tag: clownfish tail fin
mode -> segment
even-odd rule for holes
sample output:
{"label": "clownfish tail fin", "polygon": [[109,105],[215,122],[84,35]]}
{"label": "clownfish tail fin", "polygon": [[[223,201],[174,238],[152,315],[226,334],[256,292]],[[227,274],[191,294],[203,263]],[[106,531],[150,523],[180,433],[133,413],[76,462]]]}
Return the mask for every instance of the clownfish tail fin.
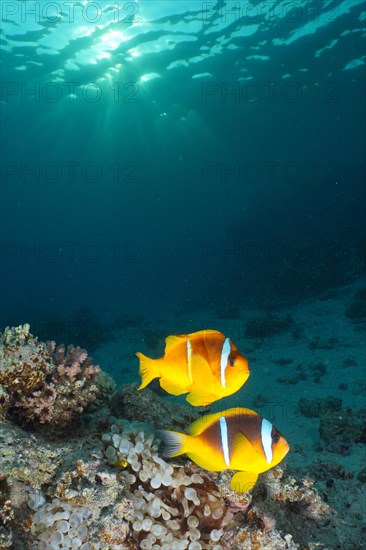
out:
{"label": "clownfish tail fin", "polygon": [[178,456],[187,452],[187,440],[190,439],[187,435],[182,433],[171,431],[162,430],[158,430],[157,433],[158,437],[162,440],[163,446],[162,452],[163,456],[168,457],[173,457]]}
{"label": "clownfish tail fin", "polygon": [[141,385],[139,386],[138,390],[145,388],[151,381],[159,376],[159,372],[157,371],[156,366],[155,360],[148,357],[139,352],[136,354],[140,361],[139,371],[142,381]]}

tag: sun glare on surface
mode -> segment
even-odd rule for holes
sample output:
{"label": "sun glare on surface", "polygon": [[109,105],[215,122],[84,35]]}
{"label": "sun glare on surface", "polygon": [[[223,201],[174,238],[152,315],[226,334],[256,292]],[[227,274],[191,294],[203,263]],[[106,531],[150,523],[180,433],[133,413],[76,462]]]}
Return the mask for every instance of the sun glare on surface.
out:
{"label": "sun glare on surface", "polygon": [[125,42],[129,39],[122,33],[124,32],[114,30],[110,30],[105,34],[101,37],[101,44],[104,49],[113,50],[114,50],[123,42]]}

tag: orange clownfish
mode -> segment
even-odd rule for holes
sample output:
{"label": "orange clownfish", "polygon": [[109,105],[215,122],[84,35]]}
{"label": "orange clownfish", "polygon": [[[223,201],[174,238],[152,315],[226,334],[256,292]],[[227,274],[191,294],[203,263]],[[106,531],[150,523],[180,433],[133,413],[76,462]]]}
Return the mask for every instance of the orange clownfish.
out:
{"label": "orange clownfish", "polygon": [[228,469],[239,470],[231,479],[231,488],[238,492],[244,492],[250,490],[256,482],[259,474],[275,466],[286,456],[290,448],[288,443],[285,439],[270,422],[253,411],[243,408],[234,408],[225,411],[204,416],[190,426],[189,435],[171,431],[160,431],[159,434],[165,445],[163,452],[165,456],[174,457],[185,453],[193,461],[206,470],[219,471]]}
{"label": "orange clownfish", "polygon": [[220,332],[212,330],[203,330],[191,334],[166,337],[165,355],[159,359],[151,359],[140,353],[135,354],[140,358],[140,374],[143,381],[138,389],[144,389],[154,378],[160,378],[160,386],[169,393],[175,395],[188,394],[186,399],[192,406],[206,406],[217,400],[237,392],[246,381],[250,374],[247,360],[238,350],[234,343]]}

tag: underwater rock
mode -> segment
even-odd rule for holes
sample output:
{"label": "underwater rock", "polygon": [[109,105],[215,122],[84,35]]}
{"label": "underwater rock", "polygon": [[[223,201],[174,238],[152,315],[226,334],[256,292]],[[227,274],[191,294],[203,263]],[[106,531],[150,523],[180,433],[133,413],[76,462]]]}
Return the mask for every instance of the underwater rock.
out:
{"label": "underwater rock", "polygon": [[110,406],[112,414],[118,418],[123,418],[127,420],[145,422],[148,418],[148,421],[154,428],[159,429],[169,428],[175,430],[185,430],[188,425],[205,413],[209,409],[202,407],[196,407],[194,408],[183,405],[177,404],[167,399],[163,400],[147,387],[143,392],[138,390],[139,384],[127,384],[118,389],[112,396]]}
{"label": "underwater rock", "polygon": [[259,408],[260,409],[262,408],[269,403],[269,400],[265,395],[261,394],[257,394],[253,401],[253,404],[255,408]]}
{"label": "underwater rock", "polygon": [[319,431],[321,438],[321,447],[330,452],[346,455],[350,453],[350,448],[356,443],[366,443],[366,409],[362,409],[357,412],[352,411],[352,409],[348,408],[340,411],[326,411],[320,415],[320,420]]}
{"label": "underwater rock", "polygon": [[240,309],[236,307],[229,307],[224,309],[221,309],[217,310],[216,313],[218,319],[222,320],[235,319],[239,319],[240,317]]}
{"label": "underwater rock", "polygon": [[312,464],[310,468],[310,472],[313,478],[319,480],[324,480],[329,487],[329,484],[334,482],[334,479],[353,479],[354,475],[352,471],[346,471],[346,469],[340,464],[328,461],[326,462],[320,460]]}
{"label": "underwater rock", "polygon": [[300,411],[305,417],[314,418],[318,418],[323,414],[327,412],[340,412],[342,405],[342,400],[338,398],[331,396],[326,397],[328,398],[320,399],[321,398],[312,399],[300,398],[299,403],[299,407]]}
{"label": "underwater rock", "polygon": [[281,366],[286,366],[292,364],[294,361],[294,359],[290,358],[280,358],[278,359],[273,359],[272,361],[276,364],[280,365]]}
{"label": "underwater rock", "polygon": [[251,319],[246,323],[245,336],[249,338],[266,338],[289,331],[295,324],[293,318],[288,314],[284,316],[271,315],[269,314],[264,317],[255,318]]}
{"label": "underwater rock", "polygon": [[0,422],[0,475],[11,482],[15,480],[30,484],[38,488],[42,485],[50,482],[60,465],[61,457],[66,448],[58,443],[46,442],[41,438],[24,431],[17,426],[8,422]]}
{"label": "underwater rock", "polygon": [[363,321],[366,317],[366,288],[358,290],[354,295],[354,300],[346,307],[345,311],[345,315],[349,318],[355,321]]}
{"label": "underwater rock", "polygon": [[346,358],[343,362],[343,366],[346,367],[353,367],[358,366],[358,363],[356,359],[352,358]]}
{"label": "underwater rock", "polygon": [[347,307],[345,311],[345,315],[349,318],[355,320],[362,320],[366,318],[366,301],[362,300],[358,300],[353,302],[348,306]]}
{"label": "underwater rock", "polygon": [[315,336],[317,337],[312,338],[308,345],[309,349],[316,350],[316,349],[325,350],[330,350],[334,349],[335,345],[339,343],[339,339],[335,337],[327,338],[322,340],[319,336]]}
{"label": "underwater rock", "polygon": [[143,327],[144,340],[146,345],[149,350],[156,350],[160,346],[161,346],[165,339],[167,334],[166,330],[159,327]]}
{"label": "underwater rock", "polygon": [[357,476],[357,479],[362,483],[366,483],[366,468],[364,468],[360,470]]}
{"label": "underwater rock", "polygon": [[292,385],[296,384],[301,381],[307,380],[307,376],[305,372],[305,368],[301,364],[296,367],[295,374],[292,376],[285,376],[277,378],[277,382],[281,384]]}
{"label": "underwater rock", "polygon": [[318,363],[309,367],[310,372],[311,372],[313,377],[313,381],[316,383],[320,383],[320,379],[326,374],[327,370],[325,363],[321,362],[318,362]]}

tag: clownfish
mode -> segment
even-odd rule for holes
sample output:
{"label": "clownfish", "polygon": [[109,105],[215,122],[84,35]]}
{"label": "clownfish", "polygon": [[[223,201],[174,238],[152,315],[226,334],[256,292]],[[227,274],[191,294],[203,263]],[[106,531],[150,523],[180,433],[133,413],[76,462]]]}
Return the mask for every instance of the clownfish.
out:
{"label": "clownfish", "polygon": [[240,470],[232,476],[230,487],[237,492],[244,492],[250,490],[255,484],[259,474],[275,466],[286,456],[290,448],[286,440],[269,421],[260,416],[255,412],[245,408],[233,408],[225,411],[204,416],[192,424],[189,429],[189,435],[171,431],[159,431],[159,435],[164,443],[163,456],[174,457],[186,453],[190,459],[203,468],[211,471]]}
{"label": "clownfish", "polygon": [[136,353],[140,361],[140,374],[142,381],[139,390],[144,389],[154,378],[160,378],[160,386],[170,394],[177,395],[188,393],[186,399],[192,406],[206,406],[219,399],[231,395],[240,389],[247,379],[250,373],[247,360],[238,350],[234,343],[220,332],[213,330],[203,330],[191,334],[166,337],[164,357],[157,359],[151,359],[140,353]]}

